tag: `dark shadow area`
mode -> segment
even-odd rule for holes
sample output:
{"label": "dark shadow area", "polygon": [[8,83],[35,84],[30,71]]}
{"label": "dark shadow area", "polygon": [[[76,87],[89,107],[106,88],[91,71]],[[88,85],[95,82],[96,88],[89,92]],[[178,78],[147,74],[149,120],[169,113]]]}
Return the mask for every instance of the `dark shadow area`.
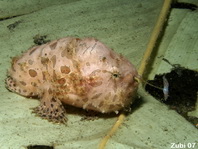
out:
{"label": "dark shadow area", "polygon": [[171,3],[171,8],[182,9],[188,9],[192,11],[196,10],[198,7],[197,5],[189,3],[181,2],[173,1],[172,5]]}
{"label": "dark shadow area", "polygon": [[30,145],[26,147],[28,148],[26,149],[54,149],[54,147],[53,146],[39,145]]}
{"label": "dark shadow area", "polygon": [[108,113],[101,113],[96,111],[90,110],[85,110],[81,108],[76,107],[69,105],[64,105],[67,112],[67,114],[72,115],[78,115],[82,117],[81,120],[94,120],[99,118],[103,118],[106,119],[115,117],[119,116],[114,112]]}
{"label": "dark shadow area", "polygon": [[[89,110],[85,110],[81,108],[74,107],[69,105],[64,105],[66,109],[68,114],[78,115],[82,116],[81,120],[94,120],[100,118],[107,119],[111,118],[118,117],[119,114],[114,113],[116,112],[106,113],[102,113],[95,111]],[[129,115],[131,114],[139,108],[142,107],[140,106],[146,102],[141,98],[143,97],[136,96],[133,103],[128,107],[127,107],[124,109],[120,111],[119,112],[119,113],[124,112],[124,114]]]}
{"label": "dark shadow area", "polygon": [[146,103],[142,97],[141,96],[137,96],[135,100],[130,106],[130,107],[124,110],[124,113],[127,115],[133,114],[135,111],[139,109],[142,105]]}

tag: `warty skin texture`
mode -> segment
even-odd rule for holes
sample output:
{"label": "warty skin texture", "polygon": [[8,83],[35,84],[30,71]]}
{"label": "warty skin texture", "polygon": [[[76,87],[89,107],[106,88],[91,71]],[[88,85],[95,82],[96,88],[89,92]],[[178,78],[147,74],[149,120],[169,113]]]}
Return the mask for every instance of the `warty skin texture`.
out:
{"label": "warty skin texture", "polygon": [[68,37],[52,41],[44,45],[32,47],[20,57],[14,57],[12,60],[12,64],[11,68],[8,72],[8,76],[6,80],[6,87],[11,91],[27,97],[38,96],[41,100],[40,105],[33,110],[38,115],[50,121],[64,123],[66,122],[66,111],[62,104],[63,103],[88,110],[92,110],[104,113],[117,112],[129,106],[133,101],[133,97],[136,93],[138,84],[134,79],[134,77],[138,76],[136,69],[128,60],[121,55],[116,53],[101,42],[93,38],[85,38],[83,39]]}

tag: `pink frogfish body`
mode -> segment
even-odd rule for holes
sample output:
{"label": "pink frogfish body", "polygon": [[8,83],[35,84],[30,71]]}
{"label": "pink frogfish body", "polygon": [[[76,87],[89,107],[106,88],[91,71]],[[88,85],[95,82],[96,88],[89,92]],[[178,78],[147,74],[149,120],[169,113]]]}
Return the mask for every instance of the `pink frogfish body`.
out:
{"label": "pink frogfish body", "polygon": [[133,97],[136,93],[138,85],[137,81],[134,80],[134,77],[138,76],[136,69],[128,60],[121,55],[116,53],[101,42],[93,38],[86,38],[82,39],[70,37],[59,39],[42,45],[33,47],[19,57],[13,57],[11,68],[8,72],[8,76],[6,80],[6,85],[7,89],[26,97],[32,97],[37,96],[40,100],[40,105],[34,109],[34,113],[50,121],[61,123],[65,123],[67,119],[66,116],[66,111],[63,103],[88,110],[97,111],[103,113],[117,112],[129,106],[133,101]]}

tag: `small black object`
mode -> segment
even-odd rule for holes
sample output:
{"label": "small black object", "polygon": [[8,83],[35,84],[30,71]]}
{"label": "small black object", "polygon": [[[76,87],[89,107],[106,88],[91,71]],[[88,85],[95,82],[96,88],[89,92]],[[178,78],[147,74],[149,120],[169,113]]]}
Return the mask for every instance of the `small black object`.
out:
{"label": "small black object", "polygon": [[29,149],[54,149],[54,147],[53,146],[39,145],[30,145],[26,148]]}

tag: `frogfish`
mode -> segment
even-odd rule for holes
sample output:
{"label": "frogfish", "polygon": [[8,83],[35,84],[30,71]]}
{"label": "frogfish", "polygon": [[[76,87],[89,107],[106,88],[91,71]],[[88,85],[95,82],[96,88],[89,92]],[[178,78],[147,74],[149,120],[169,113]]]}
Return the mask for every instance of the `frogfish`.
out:
{"label": "frogfish", "polygon": [[39,116],[50,121],[60,123],[64,123],[67,121],[66,112],[66,105],[69,105],[89,110],[105,113],[118,112],[130,106],[133,102],[138,86],[138,82],[134,79],[138,74],[136,69],[133,64],[122,55],[117,53],[95,38],[83,38],[68,37],[55,40],[39,46],[35,46],[29,49],[20,56],[12,57],[11,67],[8,71],[6,81],[6,88],[10,91],[26,97],[36,97],[41,100],[39,105],[32,110]]}

